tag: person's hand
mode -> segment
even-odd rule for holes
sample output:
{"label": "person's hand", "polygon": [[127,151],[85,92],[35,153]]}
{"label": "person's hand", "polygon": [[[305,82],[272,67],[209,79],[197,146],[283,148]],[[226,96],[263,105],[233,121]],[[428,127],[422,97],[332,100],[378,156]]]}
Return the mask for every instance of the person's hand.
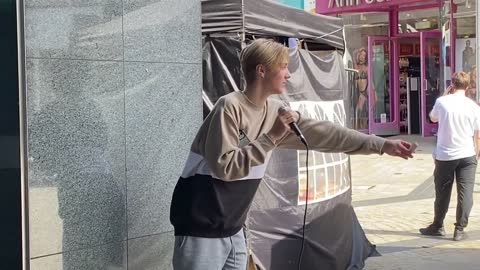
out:
{"label": "person's hand", "polygon": [[392,156],[395,156],[400,157],[404,159],[413,158],[412,152],[413,154],[412,144],[408,142],[401,140],[387,140],[384,144],[383,149],[382,147],[382,152]]}
{"label": "person's hand", "polygon": [[299,117],[298,113],[294,111],[290,110],[280,112],[276,119],[274,124],[270,130],[267,134],[275,141],[279,140],[285,136],[288,132],[292,132],[292,131],[289,125],[290,123],[298,121]]}

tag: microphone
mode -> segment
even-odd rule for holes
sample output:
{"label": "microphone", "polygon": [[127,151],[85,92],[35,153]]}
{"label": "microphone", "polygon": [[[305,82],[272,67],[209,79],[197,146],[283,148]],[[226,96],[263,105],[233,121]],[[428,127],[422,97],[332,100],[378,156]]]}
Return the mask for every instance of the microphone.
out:
{"label": "microphone", "polygon": [[[305,138],[303,134],[296,123],[297,122],[293,122],[289,124],[290,127],[299,138],[302,142],[303,144],[307,146],[307,143]],[[278,113],[281,114],[290,111],[290,108],[286,106],[283,106],[278,109]]]}

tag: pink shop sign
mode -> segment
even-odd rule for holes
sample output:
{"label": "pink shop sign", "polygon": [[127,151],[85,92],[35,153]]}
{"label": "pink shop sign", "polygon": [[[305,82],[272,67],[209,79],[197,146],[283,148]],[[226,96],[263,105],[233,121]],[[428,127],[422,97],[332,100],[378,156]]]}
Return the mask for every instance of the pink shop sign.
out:
{"label": "pink shop sign", "polygon": [[340,13],[347,12],[364,12],[380,10],[385,10],[392,6],[396,6],[400,5],[413,3],[418,2],[425,2],[425,0],[316,0],[316,12],[319,14]]}

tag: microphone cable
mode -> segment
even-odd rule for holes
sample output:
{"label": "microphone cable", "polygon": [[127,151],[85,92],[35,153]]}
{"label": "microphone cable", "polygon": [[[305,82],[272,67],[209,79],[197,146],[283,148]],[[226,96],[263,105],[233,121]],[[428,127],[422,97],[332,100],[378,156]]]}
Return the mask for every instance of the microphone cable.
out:
{"label": "microphone cable", "polygon": [[308,144],[306,140],[302,140],[302,142],[305,146],[306,150],[306,193],[305,202],[304,213],[302,231],[302,238],[301,247],[299,255],[297,269],[301,270],[301,264],[304,251],[305,242],[305,238],[306,222],[308,205],[309,189],[309,165],[308,167],[309,161],[309,149]]}
{"label": "microphone cable", "polygon": [[[309,160],[308,162],[309,154],[309,147],[307,141],[300,130],[296,123],[292,123],[290,126],[305,147],[306,149],[306,189],[305,204],[303,222],[302,231],[302,235],[301,248],[299,253],[297,269],[301,270],[301,264],[304,251],[305,242],[305,238],[306,222],[308,206],[309,186]],[[284,106],[279,108],[279,114],[290,109],[290,107],[286,101],[281,97],[284,103]]]}

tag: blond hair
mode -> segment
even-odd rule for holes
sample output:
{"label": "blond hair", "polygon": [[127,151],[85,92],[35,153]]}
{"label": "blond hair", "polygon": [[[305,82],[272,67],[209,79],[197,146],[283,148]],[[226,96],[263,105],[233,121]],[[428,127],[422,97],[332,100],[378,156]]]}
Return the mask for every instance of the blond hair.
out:
{"label": "blond hair", "polygon": [[365,55],[365,59],[363,64],[368,64],[368,62],[367,55],[368,57],[367,51],[366,49],[362,47],[363,48],[359,48],[356,53],[356,64],[359,65],[360,63],[360,57],[363,52]]}
{"label": "blond hair", "polygon": [[469,87],[470,83],[470,76],[466,72],[460,71],[461,72],[456,72],[452,75],[452,79],[451,83],[455,91],[456,90],[462,89],[466,89]]}
{"label": "blond hair", "polygon": [[288,48],[279,43],[272,40],[265,39],[261,38],[262,39],[257,39],[243,49],[240,55],[241,67],[247,84],[253,82],[256,78],[256,69],[257,65],[264,65],[268,70],[279,64],[288,63]]}

